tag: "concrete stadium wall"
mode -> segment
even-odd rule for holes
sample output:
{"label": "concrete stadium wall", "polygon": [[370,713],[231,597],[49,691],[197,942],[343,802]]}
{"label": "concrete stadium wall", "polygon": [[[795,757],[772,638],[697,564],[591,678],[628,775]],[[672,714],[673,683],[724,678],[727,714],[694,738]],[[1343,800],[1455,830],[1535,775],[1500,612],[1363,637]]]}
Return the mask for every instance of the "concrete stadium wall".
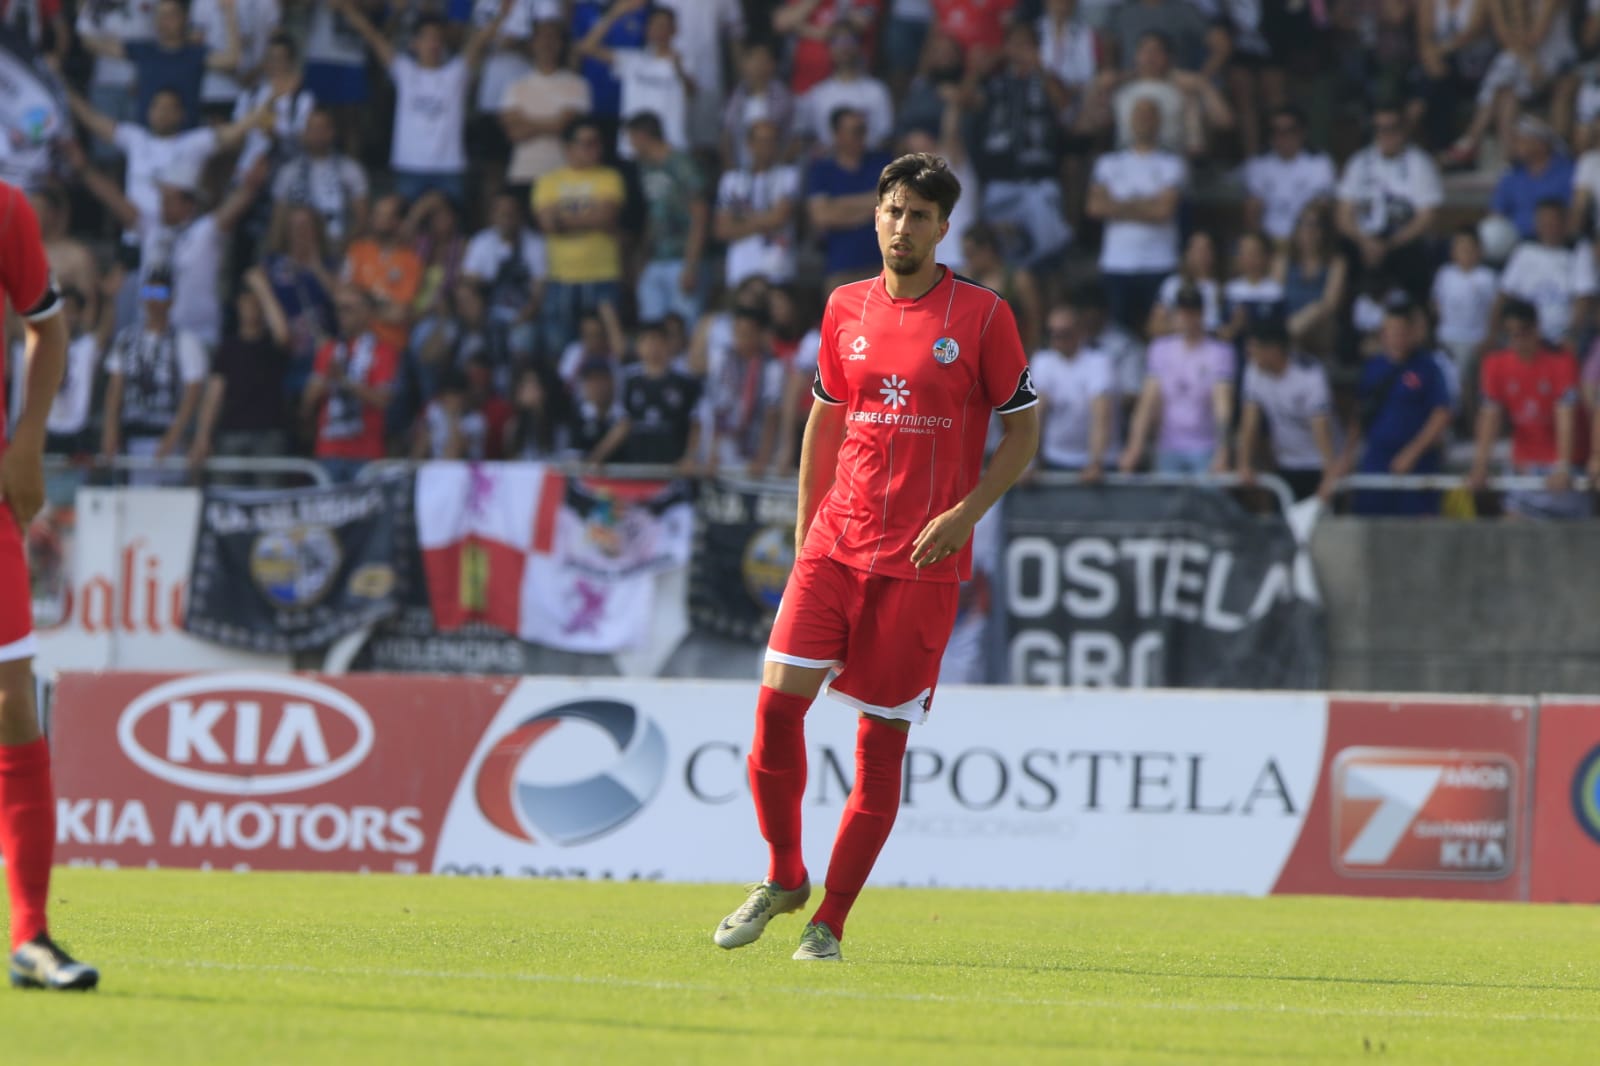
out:
{"label": "concrete stadium wall", "polygon": [[1480,693],[1556,692],[1600,693],[1600,523],[1542,524],[1500,521],[1392,520],[1333,518],[1320,523],[1311,550],[1328,612],[1330,686],[1333,690]]}

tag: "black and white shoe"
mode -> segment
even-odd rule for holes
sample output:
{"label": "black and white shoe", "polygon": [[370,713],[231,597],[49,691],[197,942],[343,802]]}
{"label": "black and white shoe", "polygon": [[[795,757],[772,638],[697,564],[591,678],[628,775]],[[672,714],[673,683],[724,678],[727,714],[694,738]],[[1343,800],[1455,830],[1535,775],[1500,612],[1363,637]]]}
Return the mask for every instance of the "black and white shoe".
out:
{"label": "black and white shoe", "polygon": [[12,986],[20,988],[60,990],[90,990],[97,986],[100,974],[94,967],[76,961],[51,940],[47,934],[42,933],[12,953],[10,960],[10,979]]}

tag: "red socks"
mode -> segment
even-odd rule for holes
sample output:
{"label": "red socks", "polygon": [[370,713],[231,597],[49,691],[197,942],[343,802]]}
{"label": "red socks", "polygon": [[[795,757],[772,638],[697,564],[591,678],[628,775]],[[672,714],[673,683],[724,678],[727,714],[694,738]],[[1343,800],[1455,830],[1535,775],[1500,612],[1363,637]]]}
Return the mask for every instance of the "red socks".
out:
{"label": "red socks", "polygon": [[763,685],[758,696],[755,736],[747,763],[760,831],[772,850],[768,878],[787,890],[798,887],[806,875],[802,852],[801,823],[802,800],[807,778],[807,764],[803,721],[812,701],[808,698],[786,694]]}
{"label": "red socks", "polygon": [[56,824],[49,751],[45,738],[14,746],[0,746],[0,854],[4,855],[11,908],[11,944],[13,950],[47,930],[46,911],[56,831]]}
{"label": "red socks", "polygon": [[855,782],[844,811],[827,874],[825,896],[812,921],[826,924],[837,938],[843,938],[845,920],[894,824],[900,802],[903,759],[909,735],[885,720],[863,715],[859,720]]}

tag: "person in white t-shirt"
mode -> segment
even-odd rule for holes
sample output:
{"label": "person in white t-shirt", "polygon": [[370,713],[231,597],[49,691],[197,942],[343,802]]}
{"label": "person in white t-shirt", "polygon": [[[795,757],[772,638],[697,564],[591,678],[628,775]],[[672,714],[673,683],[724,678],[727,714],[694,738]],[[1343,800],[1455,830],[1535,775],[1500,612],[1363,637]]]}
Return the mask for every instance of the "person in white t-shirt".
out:
{"label": "person in white t-shirt", "polygon": [[736,288],[748,277],[761,276],[776,284],[787,283],[795,275],[795,216],[800,194],[800,177],[796,167],[779,162],[781,136],[777,123],[765,119],[749,125],[746,140],[749,166],[724,172],[718,183],[713,230],[716,239],[727,244],[725,267],[727,287]]}
{"label": "person in white t-shirt", "polygon": [[1586,329],[1584,309],[1597,292],[1596,264],[1592,244],[1585,240],[1570,245],[1565,238],[1565,203],[1551,198],[1540,203],[1535,212],[1536,239],[1519,244],[1508,260],[1500,278],[1500,293],[1523,299],[1537,307],[1541,334],[1547,342],[1579,351],[1577,344]]}
{"label": "person in white t-shirt", "polygon": [[1416,300],[1426,295],[1434,274],[1434,259],[1426,239],[1444,195],[1438,168],[1425,151],[1408,142],[1406,119],[1397,105],[1381,105],[1373,115],[1374,143],[1358,151],[1347,163],[1337,189],[1339,231],[1358,246],[1362,266],[1368,272],[1379,271],[1398,281]]}
{"label": "person in white t-shirt", "polygon": [[1100,263],[1110,313],[1115,320],[1132,331],[1142,327],[1164,278],[1179,264],[1177,212],[1189,176],[1185,162],[1177,156],[1157,147],[1161,116],[1156,102],[1146,99],[1135,104],[1130,121],[1132,140],[1128,148],[1101,156],[1094,165],[1087,205],[1088,216],[1105,222]]}
{"label": "person in white t-shirt", "polygon": [[525,75],[507,87],[499,105],[499,119],[513,150],[507,173],[507,183],[521,192],[523,201],[530,199],[532,186],[546,174],[565,165],[561,134],[569,122],[591,111],[592,93],[589,83],[565,64],[565,26],[557,20],[542,20],[533,27],[529,48],[532,65]]}
{"label": "person in white t-shirt", "polygon": [[1281,279],[1274,274],[1272,254],[1267,239],[1258,232],[1246,232],[1240,236],[1235,255],[1236,274],[1222,287],[1227,319],[1217,334],[1222,339],[1238,343],[1251,325],[1284,318],[1284,291]]}
{"label": "person in white t-shirt", "polygon": [[160,90],[153,95],[147,117],[147,126],[115,121],[98,111],[76,93],[68,89],[68,100],[76,119],[96,137],[116,146],[126,155],[125,195],[143,217],[158,213],[160,198],[155,179],[157,173],[185,161],[201,166],[213,155],[240,147],[249,131],[273,120],[271,104],[227,126],[183,130],[184,112],[180,95],[170,90]]}
{"label": "person in white t-shirt", "polygon": [[690,102],[689,119],[689,138],[695,148],[717,147],[721,130],[722,109],[727,97],[724,41],[737,41],[743,31],[743,13],[740,0],[656,0],[657,5],[671,8],[677,15],[677,44],[686,68],[694,73],[696,90]]}
{"label": "person in white t-shirt", "polygon": [[617,21],[648,6],[648,0],[618,0],[576,45],[576,55],[609,64],[620,86],[618,154],[622,159],[634,159],[634,148],[625,132],[628,120],[644,112],[654,113],[661,121],[665,141],[675,150],[686,151],[690,148],[688,132],[688,100],[699,89],[675,46],[676,14],[672,8],[658,7],[651,10],[645,28],[645,48],[611,49],[602,42]]}
{"label": "person in white t-shirt", "polygon": [[1146,335],[1152,338],[1176,332],[1175,310],[1177,293],[1186,286],[1192,286],[1199,290],[1204,302],[1204,324],[1207,332],[1215,332],[1223,325],[1223,301],[1219,259],[1215,239],[1208,231],[1197,229],[1189,235],[1178,270],[1164,279],[1148,318]]}
{"label": "person in white t-shirt", "polygon": [[[228,115],[244,88],[254,82],[263,65],[270,39],[281,23],[282,13],[279,0],[235,0],[239,55],[235,70],[208,69],[201,83],[201,102],[206,114],[220,117]],[[225,52],[229,43],[229,32],[223,4],[216,0],[193,0],[188,12],[192,31],[214,53]]]}
{"label": "person in white t-shirt", "polygon": [[[152,39],[155,35],[155,0],[125,0],[121,3],[80,3],[77,7],[76,33],[81,39],[112,38],[125,45],[130,41]],[[138,121],[135,87],[136,71],[130,60],[111,54],[98,54],[95,58],[87,95],[96,109],[117,121]]]}
{"label": "person in white t-shirt", "polygon": [[1476,367],[1491,338],[1491,318],[1499,291],[1499,283],[1495,272],[1485,264],[1476,226],[1466,225],[1458,229],[1452,239],[1450,261],[1440,268],[1434,279],[1431,304],[1438,323],[1435,332],[1438,343],[1449,352],[1467,385],[1465,395],[1470,400],[1476,396]]}
{"label": "person in white t-shirt", "polygon": [[1270,433],[1270,445],[1276,471],[1299,501],[1314,495],[1328,501],[1341,474],[1339,432],[1334,420],[1331,392],[1324,367],[1317,360],[1289,352],[1287,329],[1278,321],[1267,321],[1253,325],[1246,343],[1249,360],[1243,375],[1243,404],[1237,440],[1237,473],[1246,484],[1253,482],[1256,456],[1263,420]]}
{"label": "person in white t-shirt", "polygon": [[329,5],[362,37],[394,82],[396,96],[390,165],[395,179],[395,192],[411,203],[430,191],[438,190],[459,206],[465,203],[466,154],[464,145],[469,88],[488,48],[516,1],[503,0],[495,19],[475,28],[459,56],[447,55],[444,21],[430,14],[418,21],[412,44],[414,55],[400,52],[350,0],[328,0]]}
{"label": "person in white t-shirt", "polygon": [[1086,346],[1076,311],[1068,305],[1054,307],[1047,319],[1047,347],[1035,353],[1030,361],[1033,383],[1041,404],[1042,418],[1039,458],[1044,469],[1080,472],[1086,482],[1098,482],[1107,468],[1115,465],[1119,452],[1116,436],[1118,398],[1113,363],[1107,354]]}
{"label": "person in white t-shirt", "polygon": [[1244,179],[1248,195],[1245,204],[1245,228],[1262,231],[1279,247],[1285,246],[1291,238],[1296,222],[1307,207],[1317,200],[1332,197],[1336,179],[1333,163],[1327,154],[1307,150],[1304,117],[1298,108],[1291,105],[1278,108],[1269,119],[1271,149],[1246,164]]}
{"label": "person in white t-shirt", "polygon": [[513,354],[531,353],[534,341],[531,323],[543,301],[544,280],[549,273],[544,240],[527,226],[523,203],[515,193],[507,191],[496,196],[491,209],[490,225],[475,235],[468,243],[462,258],[461,271],[463,280],[481,286],[487,298],[489,319],[506,327]]}
{"label": "person in white t-shirt", "polygon": [[307,118],[298,152],[280,167],[272,183],[271,196],[274,203],[273,233],[282,233],[290,209],[302,205],[312,207],[323,220],[325,234],[333,246],[341,252],[345,242],[364,229],[368,211],[369,185],[365,170],[354,160],[335,151],[336,127],[334,116],[327,109],[317,108]]}
{"label": "person in white t-shirt", "polygon": [[841,23],[830,32],[829,47],[834,70],[829,77],[813,86],[799,100],[798,130],[802,137],[811,141],[816,154],[826,154],[833,146],[831,116],[840,107],[849,107],[861,113],[867,121],[867,145],[869,150],[885,147],[894,130],[894,107],[887,85],[867,72],[858,35],[848,24]]}

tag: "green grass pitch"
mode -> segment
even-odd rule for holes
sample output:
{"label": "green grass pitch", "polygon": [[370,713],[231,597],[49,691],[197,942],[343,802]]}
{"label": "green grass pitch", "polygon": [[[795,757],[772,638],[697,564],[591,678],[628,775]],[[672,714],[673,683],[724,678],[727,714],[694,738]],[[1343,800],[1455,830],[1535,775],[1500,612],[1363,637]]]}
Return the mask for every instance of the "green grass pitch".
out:
{"label": "green grass pitch", "polygon": [[867,889],[853,916],[842,965],[791,962],[802,919],[778,918],[761,942],[729,954],[711,944],[713,925],[743,897],[738,887],[74,869],[58,871],[53,893],[57,936],[103,970],[103,989],[88,996],[0,990],[0,1058],[6,1063],[408,1063],[437,1062],[634,1064],[929,1063],[1592,1063],[1600,1038],[1600,916],[1586,908],[1293,898],[1267,900]]}

